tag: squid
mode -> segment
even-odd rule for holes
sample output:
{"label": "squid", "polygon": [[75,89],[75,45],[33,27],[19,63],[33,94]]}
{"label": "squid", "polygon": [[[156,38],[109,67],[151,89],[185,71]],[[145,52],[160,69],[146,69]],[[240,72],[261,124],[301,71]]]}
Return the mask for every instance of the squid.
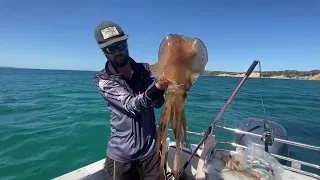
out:
{"label": "squid", "polygon": [[173,173],[176,180],[180,172],[180,149],[183,144],[191,149],[187,135],[186,128],[186,119],[184,106],[187,98],[187,93],[195,83],[199,76],[203,74],[205,70],[205,67],[208,61],[208,55],[206,47],[202,41],[198,38],[191,38],[187,36],[178,34],[167,34],[161,42],[158,52],[158,62],[149,66],[149,68],[153,75],[159,80],[165,80],[169,82],[168,87],[164,93],[165,102],[160,117],[157,135],[157,151],[161,158],[160,163],[160,171],[161,179],[164,179],[164,167],[167,150],[166,140],[168,131],[168,124],[172,127],[176,142],[176,149]]}

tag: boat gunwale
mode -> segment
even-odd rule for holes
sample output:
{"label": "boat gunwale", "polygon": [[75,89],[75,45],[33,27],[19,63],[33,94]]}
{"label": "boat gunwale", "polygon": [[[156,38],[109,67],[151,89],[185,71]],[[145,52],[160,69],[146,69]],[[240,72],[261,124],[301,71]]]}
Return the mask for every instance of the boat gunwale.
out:
{"label": "boat gunwale", "polygon": [[[83,179],[90,178],[97,173],[104,170],[103,168],[104,164],[105,158],[103,158],[93,163],[75,170],[55,178],[53,179],[56,180],[65,179],[72,178],[72,179],[76,177],[80,179]],[[317,178],[315,179],[320,179],[320,176],[316,174],[299,169],[291,167],[287,165],[283,165],[284,168],[289,171],[310,177]],[[270,153],[272,156],[278,158],[283,159],[288,161],[300,163],[302,165],[307,166],[313,168],[320,169],[319,165],[314,164],[298,160],[291,158],[281,156],[276,154]],[[261,137],[263,135],[253,133],[249,133],[235,128],[230,128],[219,125],[216,125],[215,127],[224,129],[233,132],[237,134],[242,133],[250,135],[257,136]],[[234,142],[221,141],[217,141],[217,144],[228,144],[234,147],[247,148],[246,146],[241,145]],[[199,133],[200,132],[187,131],[187,133],[192,135],[199,136],[203,137],[204,133],[205,132]],[[200,158],[200,155],[202,150],[205,144],[201,144],[203,145],[199,148],[197,153],[195,153],[194,157]],[[167,144],[168,148],[175,148],[175,142],[171,141]],[[186,153],[190,155],[193,153],[187,148],[182,148],[181,150]],[[320,148],[320,147],[314,148],[303,147],[305,146],[301,147],[304,148],[315,150],[319,150],[316,148]],[[297,143],[297,147],[298,146],[303,143]],[[197,146],[197,144],[190,144],[193,146]],[[172,131],[172,129],[168,129],[168,131]],[[290,142],[296,143],[297,142],[291,141]],[[290,144],[288,145],[292,145],[294,144]],[[169,136],[168,139],[170,140]],[[284,142],[279,142],[282,143]],[[312,146],[315,147],[317,146]],[[233,150],[228,150],[231,151]]]}

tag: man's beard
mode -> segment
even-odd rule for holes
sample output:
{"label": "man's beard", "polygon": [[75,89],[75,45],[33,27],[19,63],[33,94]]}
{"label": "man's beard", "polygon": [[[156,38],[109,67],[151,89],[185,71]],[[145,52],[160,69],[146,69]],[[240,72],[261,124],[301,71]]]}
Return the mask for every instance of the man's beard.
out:
{"label": "man's beard", "polygon": [[115,59],[109,62],[115,67],[119,68],[123,67],[128,64],[129,60],[129,56],[124,55],[120,54],[122,55],[115,56],[114,58]]}

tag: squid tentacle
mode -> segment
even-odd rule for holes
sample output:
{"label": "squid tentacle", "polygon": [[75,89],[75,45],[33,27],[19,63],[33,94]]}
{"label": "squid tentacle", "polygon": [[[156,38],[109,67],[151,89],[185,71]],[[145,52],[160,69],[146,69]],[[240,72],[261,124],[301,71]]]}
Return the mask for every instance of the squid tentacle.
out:
{"label": "squid tentacle", "polygon": [[176,180],[178,176],[180,171],[180,162],[181,140],[181,107],[180,105],[181,101],[177,101],[179,102],[179,105],[175,107],[177,113],[176,120],[176,126],[177,124],[176,133],[176,152],[175,161],[175,165],[174,172],[175,178]]}
{"label": "squid tentacle", "polygon": [[[160,120],[158,132],[158,155],[159,153],[161,157],[160,164],[160,179],[164,179],[164,175],[165,175],[164,171],[164,167],[166,156],[166,140],[168,128],[169,121],[171,120],[173,116],[173,112],[171,99],[167,100],[169,101],[166,101],[164,108],[161,115]],[[160,150],[161,148],[161,152],[160,154]]]}
{"label": "squid tentacle", "polygon": [[173,172],[175,179],[179,179],[178,178],[180,171],[180,161],[181,143],[185,141],[187,145],[188,143],[186,128],[186,119],[184,111],[184,105],[186,96],[184,94],[172,92],[168,92],[165,105],[161,115],[160,120],[158,132],[158,152],[160,152],[161,159],[160,164],[160,179],[164,179],[164,166],[166,157],[166,140],[169,123],[172,127],[176,142],[176,151],[174,161]]}
{"label": "squid tentacle", "polygon": [[181,123],[182,121],[183,136],[183,141],[185,144],[185,146],[191,150],[191,148],[187,134],[186,121],[186,115],[185,117],[184,106],[181,114],[182,116]]}
{"label": "squid tentacle", "polygon": [[171,105],[170,103],[166,103],[161,114],[160,119],[159,126],[157,134],[157,145],[158,153],[159,153],[161,145],[161,143],[164,131],[167,127],[166,119],[169,119],[165,117],[169,116],[168,115],[168,112],[172,111],[171,110]]}

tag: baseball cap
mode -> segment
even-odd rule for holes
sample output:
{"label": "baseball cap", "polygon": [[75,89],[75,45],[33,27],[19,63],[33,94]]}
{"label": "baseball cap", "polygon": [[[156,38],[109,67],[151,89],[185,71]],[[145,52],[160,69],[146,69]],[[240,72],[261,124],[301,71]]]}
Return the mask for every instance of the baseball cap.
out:
{"label": "baseball cap", "polygon": [[125,34],[122,29],[119,25],[111,21],[102,21],[96,28],[94,34],[96,40],[98,44],[99,48],[103,48],[109,46],[109,45],[119,41],[127,40],[128,39],[128,35]]}

